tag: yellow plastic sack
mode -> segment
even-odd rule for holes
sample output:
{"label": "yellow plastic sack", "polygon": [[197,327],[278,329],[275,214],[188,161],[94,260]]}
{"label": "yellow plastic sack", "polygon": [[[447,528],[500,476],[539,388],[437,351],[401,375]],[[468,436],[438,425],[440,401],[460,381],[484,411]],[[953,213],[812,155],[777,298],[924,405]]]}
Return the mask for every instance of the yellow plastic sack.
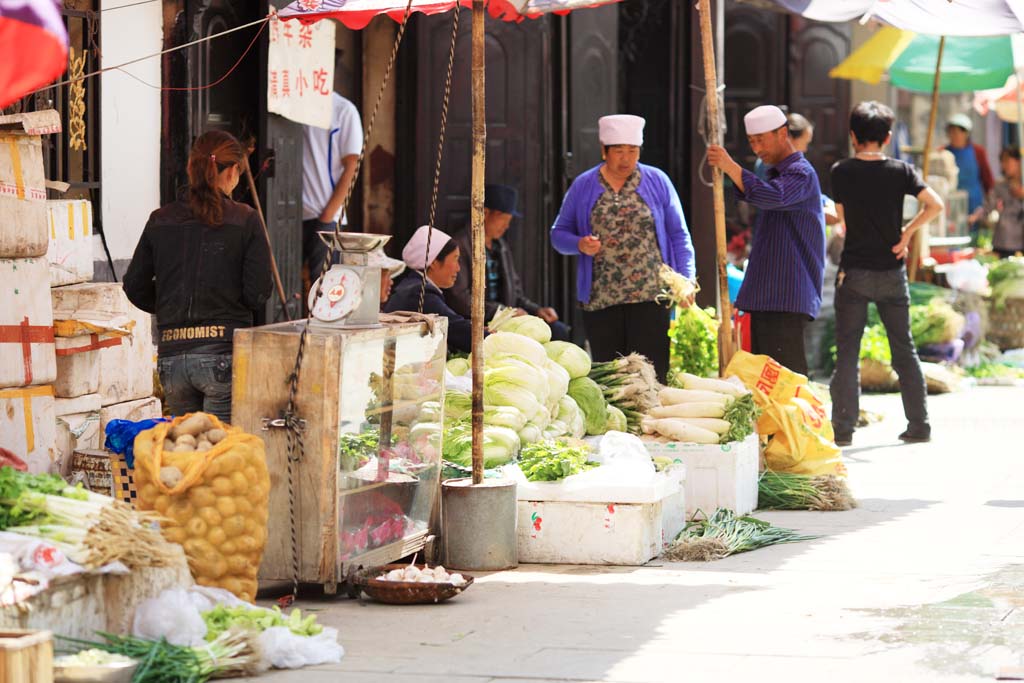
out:
{"label": "yellow plastic sack", "polygon": [[182,451],[165,449],[165,440],[173,430],[198,412],[159,425],[136,436],[134,447],[136,460],[135,479],[138,492],[138,507],[143,510],[154,510],[167,520],[161,524],[165,539],[183,545],[194,580],[201,585],[224,588],[243,600],[253,602],[257,590],[257,574],[266,542],[270,483],[263,440],[222,423],[214,416],[206,415],[214,429],[223,430],[222,438],[207,451]]}
{"label": "yellow plastic sack", "polygon": [[752,391],[755,401],[762,411],[758,424],[758,432],[763,437],[769,437],[764,458],[769,469],[779,472],[813,475],[846,475],[846,469],[841,460],[839,448],[835,445],[833,429],[823,403],[809,390],[807,378],[784,367],[768,356],[738,351],[726,369],[726,376],[736,376]]}

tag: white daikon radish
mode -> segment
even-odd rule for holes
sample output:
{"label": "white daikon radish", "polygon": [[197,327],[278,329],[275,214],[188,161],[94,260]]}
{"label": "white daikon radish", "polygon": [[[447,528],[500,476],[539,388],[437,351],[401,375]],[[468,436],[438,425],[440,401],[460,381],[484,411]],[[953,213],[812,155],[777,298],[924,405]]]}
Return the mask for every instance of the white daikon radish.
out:
{"label": "white daikon radish", "polygon": [[719,444],[719,435],[712,431],[691,425],[681,419],[667,418],[656,420],[654,427],[658,433],[674,441],[704,444]]}
{"label": "white daikon radish", "polygon": [[677,418],[693,426],[708,430],[720,435],[725,434],[731,427],[731,423],[725,420],[714,418]]}
{"label": "white daikon radish", "polygon": [[736,386],[733,383],[718,379],[705,378],[701,378],[688,373],[681,372],[677,375],[677,379],[683,383],[684,388],[694,390],[711,391],[735,397],[743,396],[749,392]]}
{"label": "white daikon radish", "polygon": [[726,407],[723,403],[703,402],[684,403],[666,406],[659,406],[651,409],[649,413],[652,417],[659,418],[722,418],[725,413]]}
{"label": "white daikon radish", "polygon": [[658,392],[658,397],[662,405],[674,405],[684,403],[703,402],[726,403],[732,400],[732,395],[717,392],[685,389],[669,388],[665,388]]}

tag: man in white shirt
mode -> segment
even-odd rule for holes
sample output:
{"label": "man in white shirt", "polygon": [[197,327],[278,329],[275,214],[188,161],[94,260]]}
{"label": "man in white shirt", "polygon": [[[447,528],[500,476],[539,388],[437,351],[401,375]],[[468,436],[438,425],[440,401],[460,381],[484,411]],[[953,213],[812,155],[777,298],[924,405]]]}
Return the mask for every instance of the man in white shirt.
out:
{"label": "man in white shirt", "polygon": [[332,231],[340,216],[343,227],[347,224],[346,217],[341,216],[342,206],[348,189],[354,178],[356,163],[363,144],[363,133],[359,112],[354,104],[336,92],[332,96],[332,116],[330,129],[304,126],[303,179],[303,261],[308,266],[310,282],[318,278],[326,253],[326,247],[315,233],[322,231]]}

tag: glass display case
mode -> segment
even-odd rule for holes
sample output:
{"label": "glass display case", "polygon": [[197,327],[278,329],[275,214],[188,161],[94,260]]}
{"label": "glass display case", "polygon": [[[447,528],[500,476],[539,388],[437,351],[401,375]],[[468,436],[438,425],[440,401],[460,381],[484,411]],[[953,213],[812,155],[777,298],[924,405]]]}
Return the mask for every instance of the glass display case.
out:
{"label": "glass display case", "polygon": [[293,534],[288,475],[288,439],[281,418],[288,402],[288,378],[293,368],[303,323],[284,323],[235,332],[232,424],[264,438],[272,483],[267,547],[260,571],[260,580],[292,580],[293,568],[293,538],[298,557],[300,581],[323,584],[330,592],[356,568],[386,564],[425,547],[438,491],[446,351],[446,320],[440,319],[431,333],[422,322],[362,328],[335,328],[311,325],[298,385],[297,412],[302,423],[302,456],[294,461],[292,476],[295,516]]}

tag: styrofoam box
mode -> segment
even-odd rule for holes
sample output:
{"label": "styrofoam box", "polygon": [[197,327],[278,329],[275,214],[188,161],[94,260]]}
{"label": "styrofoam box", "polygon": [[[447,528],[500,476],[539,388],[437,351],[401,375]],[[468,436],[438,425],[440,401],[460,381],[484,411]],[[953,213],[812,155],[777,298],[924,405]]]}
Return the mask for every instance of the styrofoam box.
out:
{"label": "styrofoam box", "polygon": [[23,259],[0,259],[0,387],[15,387],[33,385],[48,385],[56,379],[56,365],[53,336],[53,320],[51,308],[48,269],[45,259],[27,258]]}
{"label": "styrofoam box", "polygon": [[113,420],[118,419],[133,421],[139,421],[147,419],[158,418],[162,416],[162,406],[160,400],[154,397],[150,397],[117,404],[103,406],[100,411],[100,434],[105,436],[107,423]]}
{"label": "styrofoam box", "polygon": [[59,286],[89,282],[93,276],[93,219],[92,206],[90,200],[79,199],[75,200],[52,200],[46,202],[48,225],[49,243],[46,255],[49,264],[50,286]]}
{"label": "styrofoam box", "polygon": [[56,396],[62,398],[71,398],[97,393],[100,385],[100,349],[82,351],[78,349],[90,346],[91,336],[84,336],[55,338],[57,377],[54,383]]}
{"label": "styrofoam box", "polygon": [[59,115],[52,111],[0,117],[5,140],[0,146],[0,256],[8,258],[29,258],[45,256],[47,250],[46,193],[41,133],[54,131],[38,130],[39,126],[56,124],[59,132]]}
{"label": "styrofoam box", "polygon": [[120,285],[116,283],[87,283],[53,288],[51,292],[55,320],[81,320],[98,322],[128,316],[136,322],[130,336],[123,339],[121,345],[100,350],[100,381],[98,392],[102,397],[104,406],[150,397],[153,392],[154,351],[150,315],[136,308],[129,302]]}
{"label": "styrofoam box", "polygon": [[100,429],[100,420],[101,398],[97,393],[73,398],[55,398],[56,432],[56,445],[61,475],[71,474],[69,468],[72,456],[75,450],[100,448],[103,438]]}
{"label": "styrofoam box", "polygon": [[717,508],[727,508],[739,515],[748,513],[757,508],[759,465],[759,443],[757,434],[751,434],[743,442],[717,445],[671,442],[665,443],[644,439],[644,443],[653,457],[670,457],[686,466],[687,474],[685,484],[687,517],[691,518],[698,510],[710,516]]}
{"label": "styrofoam box", "polygon": [[661,499],[646,503],[554,501],[537,501],[519,500],[518,505],[517,547],[519,561],[526,563],[585,564],[592,565],[642,565],[659,555],[667,543],[674,539],[685,525],[685,491],[680,480],[675,479],[678,485]]}
{"label": "styrofoam box", "polygon": [[48,385],[0,389],[0,433],[3,437],[1,445],[25,461],[31,473],[42,473],[54,471],[58,458],[55,444],[56,430],[55,402],[52,387]]}

